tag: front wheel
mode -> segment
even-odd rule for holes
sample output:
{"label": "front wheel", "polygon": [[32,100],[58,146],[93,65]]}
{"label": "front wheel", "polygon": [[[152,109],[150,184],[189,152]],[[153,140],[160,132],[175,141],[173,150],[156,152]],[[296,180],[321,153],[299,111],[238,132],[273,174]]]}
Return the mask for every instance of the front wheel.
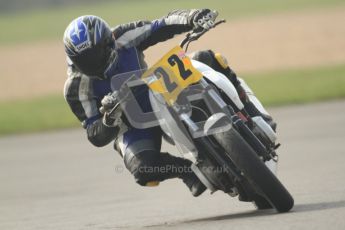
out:
{"label": "front wheel", "polygon": [[[263,205],[258,209],[269,208],[268,203],[279,212],[287,212],[293,207],[294,201],[291,195],[271,171],[267,167],[252,148],[233,127],[228,132],[218,133],[213,135],[218,144],[223,148],[225,153],[238,168],[249,184],[256,192],[259,195],[257,205]],[[263,200],[269,201],[264,205]],[[263,198],[259,202],[259,197]]]}
{"label": "front wheel", "polygon": [[263,210],[270,209],[274,208],[265,198],[257,194],[256,193],[253,197],[253,200],[254,204],[258,210]]}

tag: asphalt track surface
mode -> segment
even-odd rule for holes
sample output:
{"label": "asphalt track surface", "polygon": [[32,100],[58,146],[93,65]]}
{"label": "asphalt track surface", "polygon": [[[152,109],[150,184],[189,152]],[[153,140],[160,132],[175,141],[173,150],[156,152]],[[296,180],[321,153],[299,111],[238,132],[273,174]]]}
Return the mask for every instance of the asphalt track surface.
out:
{"label": "asphalt track surface", "polygon": [[39,134],[0,138],[0,230],[17,229],[135,229],[141,228],[150,229],[256,229],[345,229],[345,101],[269,109],[279,123],[279,134],[282,145],[280,152],[279,177],[295,198],[295,206],[291,212],[280,215],[273,211],[256,211],[251,203],[244,203],[221,192],[211,195],[207,192],[198,198],[192,198],[183,183],[177,179],[165,182],[155,188],[146,188],[136,185],[132,177],[124,168],[121,158],[109,147],[96,149],[88,143],[81,129]]}

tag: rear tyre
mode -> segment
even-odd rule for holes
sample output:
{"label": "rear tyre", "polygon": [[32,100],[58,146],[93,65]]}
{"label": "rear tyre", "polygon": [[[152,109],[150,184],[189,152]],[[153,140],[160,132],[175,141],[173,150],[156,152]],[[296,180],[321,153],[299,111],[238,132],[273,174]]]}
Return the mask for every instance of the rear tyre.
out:
{"label": "rear tyre", "polygon": [[258,156],[252,148],[233,127],[228,132],[218,133],[213,135],[218,144],[225,150],[225,153],[239,169],[252,187],[260,196],[256,197],[252,197],[260,210],[269,207],[264,201],[266,200],[270,206],[275,208],[279,212],[287,212],[293,207],[294,203],[292,196]]}

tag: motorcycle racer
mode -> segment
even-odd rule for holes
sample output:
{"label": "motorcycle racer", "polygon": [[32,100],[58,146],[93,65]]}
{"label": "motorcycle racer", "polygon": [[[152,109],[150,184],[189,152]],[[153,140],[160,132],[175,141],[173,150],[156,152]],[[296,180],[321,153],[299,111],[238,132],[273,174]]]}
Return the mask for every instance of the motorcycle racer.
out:
{"label": "motorcycle racer", "polygon": [[[173,11],[163,18],[151,21],[139,21],[117,26],[111,29],[104,20],[96,16],[88,15],[79,17],[72,21],[66,28],[63,39],[67,58],[68,68],[67,72],[68,76],[64,88],[64,96],[72,111],[86,130],[88,140],[97,147],[105,146],[115,139],[115,148],[123,157],[125,166],[133,175],[137,183],[143,186],[149,186],[170,178],[181,178],[194,196],[198,196],[207,189],[190,169],[192,161],[161,152],[162,130],[158,127],[139,129],[135,128],[130,125],[121,111],[112,109],[118,107],[118,100],[111,92],[111,76],[119,74],[146,68],[143,51],[149,47],[173,37],[174,35],[193,30],[211,29],[218,14],[218,12],[207,9],[198,10],[179,10]],[[249,100],[248,93],[250,89],[245,87],[226,63],[224,57],[215,55],[212,51],[203,51],[195,53],[193,58],[209,65],[216,70],[221,72],[228,77],[237,89],[248,109],[254,108],[252,112],[265,116],[269,120],[269,115],[259,109]],[[152,110],[146,92],[139,96],[140,103],[144,110]],[[163,170],[158,171],[146,169],[165,167],[171,169],[182,168],[183,170]]]}

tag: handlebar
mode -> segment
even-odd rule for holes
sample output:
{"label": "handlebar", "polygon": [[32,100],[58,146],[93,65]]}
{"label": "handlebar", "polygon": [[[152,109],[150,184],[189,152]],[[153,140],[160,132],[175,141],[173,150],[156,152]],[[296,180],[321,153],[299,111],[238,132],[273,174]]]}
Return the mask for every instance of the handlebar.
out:
{"label": "handlebar", "polygon": [[[207,32],[210,30],[203,29],[202,31],[198,32],[195,31],[187,33],[186,37],[181,41],[180,46],[182,49],[186,45],[185,51],[187,51],[189,45],[192,41],[196,41],[197,40]],[[214,28],[220,24],[227,22],[223,19],[216,22],[211,29]]]}

